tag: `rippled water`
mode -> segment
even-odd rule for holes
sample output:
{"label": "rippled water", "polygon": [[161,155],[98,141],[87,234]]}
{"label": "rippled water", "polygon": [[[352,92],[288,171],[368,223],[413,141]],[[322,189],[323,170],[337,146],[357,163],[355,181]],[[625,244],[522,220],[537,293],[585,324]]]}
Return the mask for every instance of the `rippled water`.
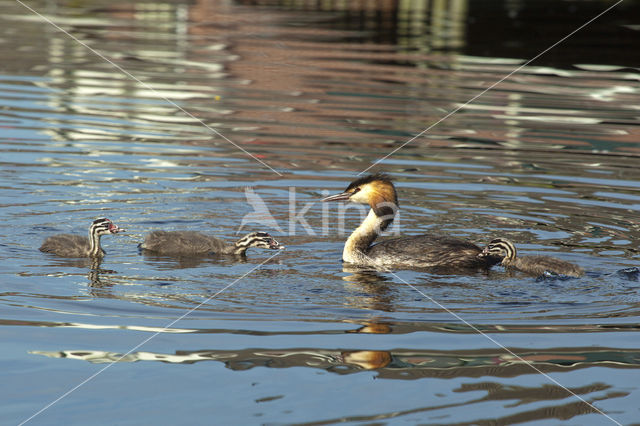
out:
{"label": "rippled water", "polygon": [[[633,267],[640,267],[640,92],[634,6],[623,5],[564,47],[526,66],[467,105],[471,99],[606,7],[602,2],[562,2],[570,13],[561,20],[551,20],[539,40],[532,34],[494,43],[479,30],[493,12],[508,14],[499,21],[520,28],[545,17],[544,9],[475,1],[421,7],[418,3],[376,12],[328,4],[311,13],[309,4],[266,2],[66,3],[28,2],[41,17],[16,2],[5,1],[0,32],[0,213],[4,226],[0,229],[2,362],[4,369],[0,418],[5,425],[29,420],[35,424],[133,424],[360,423],[497,424],[531,422],[607,425],[611,420],[577,398],[576,394],[623,425],[640,419],[639,365],[640,280]],[[401,208],[395,231],[406,236],[434,229],[484,244],[494,236],[507,236],[524,253],[548,253],[581,264],[588,273],[581,279],[537,279],[495,268],[487,274],[436,274],[423,271],[376,272],[354,269],[340,262],[343,241],[361,218],[359,209],[348,209],[341,230],[341,206],[318,203],[325,194],[341,191],[356,175],[401,146],[370,171],[387,171],[397,182]],[[269,231],[288,248],[280,252],[251,249],[246,259],[179,259],[139,254],[136,244],[155,229],[206,231],[230,241],[251,230]],[[47,255],[36,250],[46,236],[56,233],[85,233],[90,221],[104,215],[128,230],[126,234],[102,238],[108,256],[99,264]],[[257,196],[274,216],[270,223],[241,222],[252,217]],[[50,19],[71,35],[64,34],[42,19]]]}

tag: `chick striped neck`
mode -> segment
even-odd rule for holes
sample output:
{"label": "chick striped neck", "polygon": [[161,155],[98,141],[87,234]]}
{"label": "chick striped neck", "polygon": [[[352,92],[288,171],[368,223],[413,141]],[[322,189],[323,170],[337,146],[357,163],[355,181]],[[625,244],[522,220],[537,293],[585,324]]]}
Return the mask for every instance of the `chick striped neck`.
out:
{"label": "chick striped neck", "polygon": [[500,239],[496,239],[491,241],[489,245],[490,251],[494,252],[498,252],[501,256],[504,255],[504,257],[501,263],[504,265],[508,264],[512,262],[516,259],[517,255],[517,251],[515,245],[508,240]]}
{"label": "chick striped neck", "polygon": [[261,233],[250,233],[236,241],[235,244],[227,249],[227,253],[238,255],[244,255],[248,248],[256,245],[261,242],[269,243],[270,236],[265,233]]}
{"label": "chick striped neck", "polygon": [[100,239],[103,231],[108,229],[108,221],[103,219],[104,220],[97,220],[93,222],[89,229],[89,256],[94,257],[100,257],[104,255],[104,251],[102,249],[100,245]]}

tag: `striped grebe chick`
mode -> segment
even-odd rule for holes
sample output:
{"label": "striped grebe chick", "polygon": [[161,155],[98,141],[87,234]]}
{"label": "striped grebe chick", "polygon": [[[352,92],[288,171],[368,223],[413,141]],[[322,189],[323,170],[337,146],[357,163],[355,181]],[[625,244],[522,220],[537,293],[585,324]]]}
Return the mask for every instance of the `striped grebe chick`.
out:
{"label": "striped grebe chick", "polygon": [[546,271],[573,277],[579,277],[584,274],[584,270],[579,266],[569,262],[552,257],[543,255],[517,256],[517,251],[515,245],[509,240],[502,238],[492,239],[479,257],[490,256],[502,258],[501,264],[506,268],[511,268],[537,276],[543,275]]}
{"label": "striped grebe chick", "polygon": [[371,245],[375,240],[392,222],[398,209],[397,193],[390,177],[384,174],[375,174],[355,180],[342,193],[326,197],[322,201],[337,201],[346,200],[357,203],[368,204],[371,208],[366,218],[347,240],[345,244],[342,257],[345,262],[366,266],[424,268],[463,269],[488,268],[501,260],[490,256],[483,257],[477,256],[483,251],[480,247],[468,241],[441,235],[427,234],[390,239]]}
{"label": "striped grebe chick", "polygon": [[88,238],[80,235],[66,234],[55,235],[47,238],[42,245],[39,250],[43,252],[52,253],[59,256],[70,257],[103,257],[105,252],[100,245],[100,239],[102,235],[115,234],[119,232],[124,232],[125,230],[119,227],[110,220],[106,218],[101,218],[93,221],[89,229]]}
{"label": "striped grebe chick", "polygon": [[160,230],[152,232],[146,236],[145,241],[138,246],[140,249],[162,255],[177,256],[217,255],[244,255],[248,248],[253,247],[257,247],[276,250],[285,248],[269,234],[265,232],[253,232],[246,235],[238,240],[234,243],[228,243],[216,237],[194,231],[165,231]]}

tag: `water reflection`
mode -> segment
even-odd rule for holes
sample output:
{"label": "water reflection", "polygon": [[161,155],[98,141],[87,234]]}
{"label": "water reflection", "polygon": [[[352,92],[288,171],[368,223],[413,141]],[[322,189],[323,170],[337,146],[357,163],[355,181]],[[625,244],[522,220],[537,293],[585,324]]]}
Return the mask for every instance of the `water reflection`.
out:
{"label": "water reflection", "polygon": [[202,361],[220,361],[233,370],[245,370],[256,367],[279,368],[304,367],[322,369],[339,374],[350,374],[365,370],[376,370],[378,378],[408,380],[433,377],[444,378],[493,376],[498,377],[512,377],[535,374],[537,369],[546,373],[587,368],[597,366],[612,368],[640,368],[640,351],[590,347],[586,348],[554,348],[533,351],[514,349],[515,356],[501,351],[488,350],[472,351],[427,351],[399,349],[390,351],[370,350],[331,350],[315,348],[301,348],[222,350],[177,351],[173,354],[146,352],[136,352],[125,355],[113,352],[76,350],[44,351],[35,350],[30,353],[56,358],[71,358],[95,363],[157,361],[176,364],[190,364]]}
{"label": "water reflection", "polygon": [[118,273],[114,270],[105,269],[101,268],[102,258],[91,258],[91,264],[89,268],[88,279],[90,288],[101,288],[110,287],[115,285],[107,279],[103,279],[105,274],[114,274]]}
{"label": "water reflection", "polygon": [[161,255],[142,250],[140,254],[144,257],[146,263],[156,268],[167,270],[193,268],[212,264],[223,265],[230,265],[240,263],[247,263],[247,255],[234,256],[216,255],[207,255],[173,256]]}
{"label": "water reflection", "polygon": [[[157,10],[148,5],[99,9],[101,19],[67,16],[63,23],[72,30],[79,25],[87,35],[102,40],[101,51],[141,81],[137,81],[105,63],[95,65],[95,55],[65,35],[54,31],[42,41],[48,48],[47,64],[33,64],[46,70],[46,78],[37,83],[45,91],[46,134],[59,141],[119,140],[123,137],[143,141],[180,140],[187,144],[233,148],[199,123],[199,119],[283,169],[310,161],[317,165],[330,165],[325,155],[310,159],[304,152],[322,153],[317,143],[332,144],[333,160],[362,159],[367,149],[351,149],[367,135],[369,147],[387,153],[393,139],[407,139],[456,106],[466,102],[497,75],[506,75],[521,61],[434,54],[428,51],[446,48],[458,51],[460,46],[483,45],[481,36],[467,37],[468,14],[485,12],[475,2],[457,1],[447,5],[436,2],[423,9],[418,3],[388,4],[388,14],[362,15],[337,4],[328,9],[339,10],[363,23],[376,19],[403,22],[411,29],[407,46],[397,48],[374,44],[342,44],[340,58],[319,38],[324,35],[334,42],[350,37],[366,42],[367,33],[355,32],[346,34],[325,29],[326,20],[301,14],[296,17],[313,21],[305,28],[286,24],[292,15],[272,8],[256,26],[251,9],[235,8],[223,2],[157,5]],[[474,102],[421,142],[436,147],[501,146],[508,149],[582,149],[632,150],[637,137],[633,107],[638,75],[629,73],[621,80],[616,70],[529,68],[478,102]],[[151,22],[163,46],[148,43]],[[135,42],[130,52],[120,53],[122,37]],[[576,127],[588,135],[587,139],[572,136]],[[598,101],[591,107],[580,101],[586,97]],[[121,32],[114,36],[112,19],[116,19]],[[418,53],[408,46],[433,47]],[[309,7],[308,3],[287,5],[292,9]],[[32,21],[21,19],[18,24],[28,28]],[[395,32],[404,24],[394,25],[385,31]],[[197,118],[184,114],[179,108],[192,111]],[[570,18],[583,23],[577,11]],[[357,108],[364,98],[368,108]],[[365,84],[361,74],[372,76]],[[519,13],[535,12],[524,7]],[[180,74],[181,82],[171,77]]]}
{"label": "water reflection", "polygon": [[394,305],[394,284],[391,279],[381,274],[375,270],[364,268],[344,263],[342,268],[343,272],[349,274],[341,278],[345,281],[345,289],[351,294],[345,297],[345,303],[353,307],[360,309],[367,309],[385,312],[392,312],[395,310]]}
{"label": "water reflection", "polygon": [[[443,379],[491,377],[510,378],[533,374],[535,368],[546,373],[578,370],[597,366],[611,368],[638,368],[640,364],[640,352],[633,350],[622,351],[604,348],[562,348],[537,351],[516,350],[518,357],[488,350],[478,351],[415,351],[399,349],[390,351],[370,350],[331,350],[312,348],[269,349],[177,351],[173,354],[146,352],[136,352],[125,355],[104,351],[32,351],[31,353],[54,358],[65,358],[82,360],[95,363],[154,361],[173,364],[192,364],[204,361],[217,361],[234,371],[244,371],[257,367],[262,367],[279,369],[297,367],[320,369],[334,374],[345,375],[366,371],[375,371],[377,378],[392,380],[422,380],[432,378]],[[411,413],[431,411],[463,405],[468,408],[492,401],[512,401],[513,407],[540,401],[556,401],[560,403],[544,409],[518,410],[517,414],[492,421],[518,421],[553,418],[571,418],[578,415],[595,411],[593,407],[580,401],[572,401],[574,395],[579,395],[591,403],[628,396],[629,392],[612,392],[612,386],[604,383],[594,382],[578,387],[567,388],[548,384],[537,386],[513,386],[491,381],[461,383],[454,391],[459,393],[483,391],[484,396],[467,400],[462,404],[453,403],[415,408],[411,410],[384,414],[376,413],[375,418],[391,418]],[[331,422],[357,419],[336,418],[326,421]],[[368,416],[362,416],[357,420],[367,420]]]}
{"label": "water reflection", "polygon": [[420,322],[401,322],[379,318],[375,318],[366,321],[342,320],[346,324],[350,324],[354,326],[346,330],[327,329],[301,330],[279,330],[275,331],[246,329],[218,328],[214,329],[166,327],[155,327],[135,325],[112,325],[104,323],[59,322],[0,319],[0,326],[27,326],[52,328],[101,329],[114,329],[168,333],[230,334],[235,335],[270,336],[326,336],[348,334],[387,334],[402,335],[416,333],[450,333],[463,335],[468,334],[477,335],[479,330],[486,334],[562,334],[628,332],[640,332],[640,324],[634,323],[602,324],[585,325],[573,324],[566,325],[548,324],[525,324],[521,325],[507,324],[480,324],[472,326],[459,322],[454,323]]}

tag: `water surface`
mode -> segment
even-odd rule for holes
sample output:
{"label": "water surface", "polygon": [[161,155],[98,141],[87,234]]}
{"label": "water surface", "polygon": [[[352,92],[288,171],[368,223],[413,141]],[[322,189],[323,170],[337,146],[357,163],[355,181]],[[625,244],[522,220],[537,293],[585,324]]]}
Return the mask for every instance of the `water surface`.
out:
{"label": "water surface", "polygon": [[[556,21],[545,16],[554,10],[474,1],[453,3],[450,9],[405,4],[389,9],[325,7],[311,12],[307,3],[250,2],[80,3],[35,2],[27,4],[84,43],[77,42],[16,2],[2,2],[0,100],[0,252],[1,270],[0,319],[3,347],[2,424],[18,424],[81,384],[29,422],[35,424],[137,424],[356,423],[499,424],[529,422],[583,424],[613,423],[574,395],[578,395],[622,425],[640,419],[639,364],[640,280],[632,268],[640,266],[639,63],[631,52],[638,40],[632,5],[622,4],[568,44],[528,65],[474,101],[469,100],[606,7],[602,2],[562,2]],[[457,108],[453,114],[370,169],[389,173],[397,183],[401,209],[394,231],[404,235],[442,231],[483,244],[498,235],[512,239],[523,254],[546,253],[581,264],[588,273],[581,279],[538,279],[495,268],[487,273],[439,274],[422,271],[364,271],[340,263],[343,240],[360,219],[361,210],[318,203],[325,194],[339,191],[364,170]],[[280,252],[251,249],[246,259],[179,259],[139,254],[137,244],[154,229],[201,230],[231,241],[251,229],[270,232],[288,248]],[[126,234],[102,238],[107,255],[100,264],[42,254],[37,250],[45,236],[62,232],[85,233],[90,221],[104,215],[128,230]],[[241,223],[256,212],[246,196],[262,199],[273,220]],[[498,43],[486,31],[486,16],[495,16],[495,26],[513,37]],[[539,22],[543,36],[513,30]]]}

